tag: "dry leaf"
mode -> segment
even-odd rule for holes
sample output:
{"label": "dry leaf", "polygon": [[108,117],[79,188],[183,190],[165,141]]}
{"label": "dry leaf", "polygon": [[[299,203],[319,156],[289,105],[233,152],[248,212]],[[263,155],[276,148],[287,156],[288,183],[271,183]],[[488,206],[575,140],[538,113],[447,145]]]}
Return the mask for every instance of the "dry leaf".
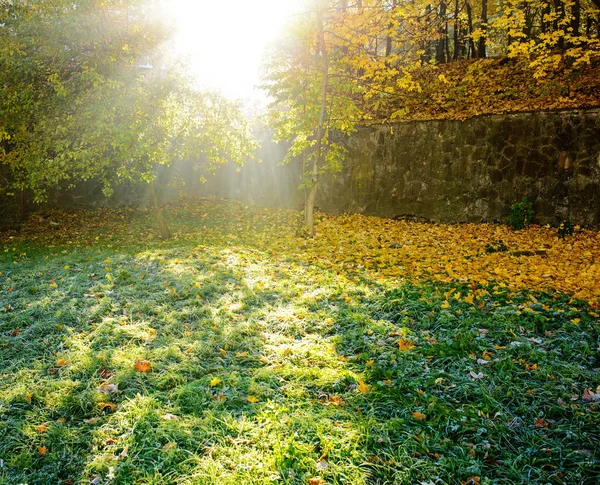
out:
{"label": "dry leaf", "polygon": [[585,402],[591,402],[600,401],[600,393],[595,393],[589,389],[585,389],[583,392],[582,399]]}
{"label": "dry leaf", "polygon": [[118,385],[114,384],[110,384],[104,383],[96,389],[100,392],[108,395],[119,392],[118,387]]}
{"label": "dry leaf", "polygon": [[425,415],[423,413],[416,411],[412,413],[412,417],[416,420],[421,421],[425,419]]}
{"label": "dry leaf", "polygon": [[410,340],[404,339],[402,339],[398,341],[398,346],[400,351],[405,351],[414,348],[414,346]]}
{"label": "dry leaf", "polygon": [[117,405],[111,402],[100,402],[99,404],[98,402],[98,407],[103,411],[108,409],[109,411],[114,412],[112,411],[116,410]]}
{"label": "dry leaf", "polygon": [[246,352],[236,353],[235,357],[238,358],[243,358],[248,356],[250,354],[247,351]]}
{"label": "dry leaf", "polygon": [[247,401],[251,403],[257,403],[261,400],[257,397],[252,395],[247,397]]}
{"label": "dry leaf", "polygon": [[368,394],[370,391],[370,389],[368,385],[362,381],[359,380],[358,383],[357,389],[363,394]]}
{"label": "dry leaf", "polygon": [[45,446],[38,446],[37,451],[38,449],[38,454],[41,456],[45,456],[47,453],[47,447]]}
{"label": "dry leaf", "polygon": [[146,373],[150,371],[151,367],[151,362],[147,360],[141,360],[137,359],[135,363],[134,367],[136,371],[143,373]]}
{"label": "dry leaf", "polygon": [[35,431],[38,433],[42,434],[47,432],[49,425],[49,423],[47,422],[45,423],[44,423],[35,427]]}
{"label": "dry leaf", "polygon": [[66,360],[61,358],[62,359],[57,360],[56,365],[56,367],[63,367],[68,365]]}

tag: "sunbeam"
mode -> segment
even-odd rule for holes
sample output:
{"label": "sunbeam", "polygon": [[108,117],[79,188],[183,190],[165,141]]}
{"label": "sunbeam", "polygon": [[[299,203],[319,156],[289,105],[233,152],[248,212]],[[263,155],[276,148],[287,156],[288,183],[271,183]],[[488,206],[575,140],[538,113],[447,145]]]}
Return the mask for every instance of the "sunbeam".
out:
{"label": "sunbeam", "polygon": [[244,0],[231,0],[227,2],[187,0],[165,1],[165,11],[174,20],[176,28],[174,43],[176,50],[187,57],[190,70],[202,86],[221,90],[225,94],[231,97],[256,99],[262,95],[256,87],[259,80],[259,70],[263,51],[269,42],[273,41],[290,16],[298,9],[301,0],[258,0],[251,2]]}

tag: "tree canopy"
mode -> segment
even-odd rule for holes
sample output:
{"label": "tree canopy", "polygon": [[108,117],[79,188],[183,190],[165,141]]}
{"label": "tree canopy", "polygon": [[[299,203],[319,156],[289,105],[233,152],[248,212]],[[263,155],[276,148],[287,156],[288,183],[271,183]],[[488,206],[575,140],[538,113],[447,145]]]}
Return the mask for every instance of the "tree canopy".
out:
{"label": "tree canopy", "polygon": [[117,183],[127,180],[152,182],[158,165],[169,165],[178,160],[203,160],[207,169],[229,160],[239,163],[254,154],[255,144],[239,105],[215,93],[198,91],[171,53],[169,42],[169,26],[160,20],[152,1],[94,0],[49,0],[28,2],[2,1],[0,6],[0,162],[9,166],[14,187],[31,189],[38,201],[44,200],[48,188],[62,182],[72,183],[93,178],[101,180],[108,195]]}

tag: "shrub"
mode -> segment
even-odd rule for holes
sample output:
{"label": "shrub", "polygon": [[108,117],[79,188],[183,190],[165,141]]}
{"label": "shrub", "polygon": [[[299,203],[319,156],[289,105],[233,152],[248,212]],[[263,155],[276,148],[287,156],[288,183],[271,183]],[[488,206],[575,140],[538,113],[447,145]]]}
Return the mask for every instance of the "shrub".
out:
{"label": "shrub", "polygon": [[520,230],[529,225],[534,215],[533,205],[531,201],[529,201],[527,197],[524,197],[521,202],[516,203],[512,205],[508,217],[508,225],[514,230]]}
{"label": "shrub", "polygon": [[562,222],[558,228],[558,235],[559,239],[565,239],[567,235],[568,236],[573,236],[573,235],[575,231],[575,227],[571,221],[567,220]]}

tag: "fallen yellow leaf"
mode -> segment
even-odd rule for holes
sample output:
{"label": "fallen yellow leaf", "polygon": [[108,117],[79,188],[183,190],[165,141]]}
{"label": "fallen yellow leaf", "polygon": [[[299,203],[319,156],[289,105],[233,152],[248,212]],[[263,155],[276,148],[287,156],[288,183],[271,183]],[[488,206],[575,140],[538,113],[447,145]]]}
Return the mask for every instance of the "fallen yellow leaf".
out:
{"label": "fallen yellow leaf", "polygon": [[361,382],[359,379],[357,388],[361,393],[366,394],[370,392],[370,389],[368,385],[362,381]]}
{"label": "fallen yellow leaf", "polygon": [[414,348],[414,346],[410,340],[404,339],[402,339],[398,341],[399,350],[404,351]]}

